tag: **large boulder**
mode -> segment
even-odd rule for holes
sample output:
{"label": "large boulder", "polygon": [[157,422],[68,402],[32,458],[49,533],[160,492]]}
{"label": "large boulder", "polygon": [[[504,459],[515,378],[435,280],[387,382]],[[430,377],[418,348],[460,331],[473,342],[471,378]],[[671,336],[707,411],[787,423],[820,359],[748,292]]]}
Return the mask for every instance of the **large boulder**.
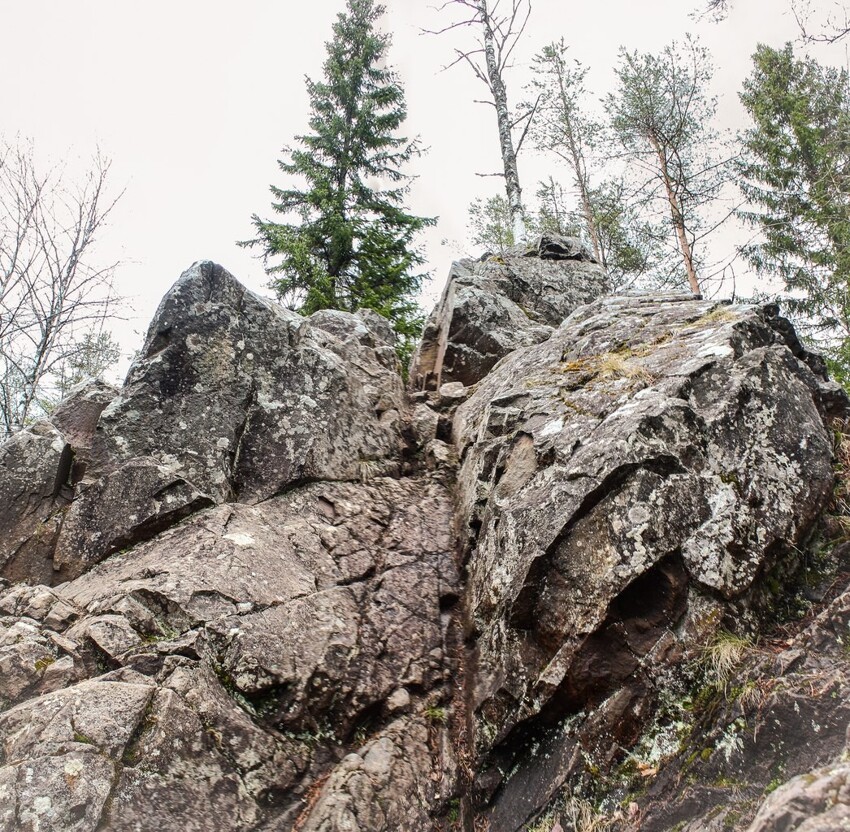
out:
{"label": "large boulder", "polygon": [[204,507],[225,502],[257,503],[304,481],[360,479],[400,472],[405,438],[406,403],[389,325],[374,312],[320,312],[308,320],[248,291],[220,266],[202,261],[185,272],[162,301],[141,350],[120,392],[98,382],[73,392],[47,423],[22,433],[3,448],[5,463],[0,473],[0,494],[7,494],[5,514],[1,515],[0,576],[50,584],[72,579],[106,556],[145,540]]}
{"label": "large boulder", "polygon": [[421,342],[413,358],[410,373],[411,382],[416,389],[437,390],[444,383],[460,382],[468,386],[483,378],[500,359],[517,348],[541,342],[576,308],[597,298],[606,290],[607,280],[604,270],[596,264],[587,248],[573,238],[545,235],[527,246],[516,246],[499,255],[487,254],[479,260],[462,260],[453,264],[442,299],[427,321]]}
{"label": "large boulder", "polygon": [[[173,467],[183,478],[217,501],[259,502],[298,481],[358,479],[367,466],[379,473],[389,473],[396,463],[400,446],[400,412],[405,406],[399,374],[375,353],[374,344],[381,338],[360,321],[351,322],[370,333],[372,343],[336,337],[322,316],[315,328],[302,317],[248,291],[220,266],[202,261],[186,272],[164,298],[150,327],[144,347],[130,371],[121,395],[101,414],[93,451],[101,468],[112,468],[133,457],[152,457]],[[345,313],[336,313],[337,318],[352,318]]]}
{"label": "large boulder", "polygon": [[[0,829],[89,832],[135,829],[277,832],[414,832],[482,828],[495,832],[597,823],[576,795],[593,794],[625,830],[776,830],[817,813],[821,830],[844,821],[844,772],[850,679],[846,659],[850,566],[801,589],[829,608],[794,634],[787,626],[764,647],[751,638],[788,601],[799,563],[821,562],[812,531],[820,520],[841,536],[843,520],[822,520],[834,483],[834,419],[847,417],[847,399],[772,307],[730,306],[683,296],[600,298],[605,278],[577,240],[551,237],[498,257],[459,266],[415,362],[420,391],[404,394],[390,325],[374,312],[323,311],[304,319],[250,293],[217,265],[196,263],[167,294],[122,390],[87,386],[52,416],[0,448]],[[738,677],[708,680],[704,658],[727,629],[746,659]]]}
{"label": "large boulder", "polygon": [[[459,496],[469,541],[468,614],[477,645],[472,699],[475,748],[480,763],[479,800],[492,803],[492,829],[517,830],[583,762],[576,750],[583,718],[595,713],[595,735],[607,730],[614,747],[633,742],[667,668],[675,665],[729,616],[755,615],[765,576],[792,563],[833,490],[832,439],[825,411],[839,399],[834,386],[814,373],[786,342],[773,310],[678,299],[603,299],[574,313],[546,342],[514,352],[489,374],[455,416],[454,435],[460,457]],[[541,743],[548,753],[530,754]]]}

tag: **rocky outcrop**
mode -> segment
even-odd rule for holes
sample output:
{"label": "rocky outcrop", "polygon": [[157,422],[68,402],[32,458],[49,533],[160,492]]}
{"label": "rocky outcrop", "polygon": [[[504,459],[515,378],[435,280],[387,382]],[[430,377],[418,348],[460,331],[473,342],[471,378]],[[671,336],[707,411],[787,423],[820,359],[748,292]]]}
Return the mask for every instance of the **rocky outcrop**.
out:
{"label": "rocky outcrop", "polygon": [[[395,832],[553,829],[575,793],[596,794],[624,829],[713,828],[711,783],[748,765],[755,781],[803,776],[782,789],[753,785],[747,809],[723,803],[726,827],[771,832],[804,812],[835,820],[823,796],[839,792],[848,696],[840,656],[846,604],[832,579],[828,610],[771,654],[758,652],[758,674],[782,679],[752,746],[765,764],[735,754],[749,742],[727,688],[694,669],[726,630],[758,632],[797,577],[834,486],[832,421],[845,415],[846,398],[772,307],[733,306],[681,297],[601,298],[603,274],[574,240],[547,237],[526,251],[459,267],[413,367],[421,390],[404,393],[389,326],[376,314],[323,311],[304,320],[247,291],[217,265],[196,263],[167,294],[122,390],[86,388],[53,417],[3,446],[0,578],[0,830],[107,832],[118,829]],[[818,733],[813,752],[782,763],[774,751],[795,705],[805,716],[797,744]],[[802,696],[817,667],[831,685]],[[670,703],[700,700],[689,723]],[[696,775],[691,796],[679,786],[685,769]],[[471,311],[478,303],[495,313],[477,322]]]}
{"label": "rocky outcrop", "polygon": [[[470,543],[468,596],[469,624],[477,639],[471,716],[479,764],[479,800],[490,808],[492,830],[516,830],[585,765],[574,751],[592,736],[610,735],[606,763],[637,737],[648,706],[660,694],[658,682],[728,617],[746,617],[760,602],[758,579],[792,562],[833,491],[832,436],[825,422],[825,406],[834,388],[795,356],[774,325],[775,311],[697,301],[628,299],[605,299],[576,311],[545,343],[514,352],[488,375],[454,417],[455,442],[463,459],[459,474],[460,505]],[[542,743],[547,753],[529,756],[529,749]]]}
{"label": "rocky outcrop", "polygon": [[[32,594],[48,591],[16,588],[0,599],[0,610],[17,618],[6,633],[7,667],[0,690],[10,708],[0,715],[6,782],[22,784],[7,792],[19,815],[29,804],[21,773],[37,764],[43,782],[60,781],[71,762],[84,782],[85,815],[75,819],[75,804],[54,798],[45,822],[57,829],[123,828],[130,821],[144,828],[181,828],[187,806],[204,805],[196,828],[243,829],[301,814],[307,786],[331,769],[333,781],[371,783],[388,811],[386,826],[361,826],[350,829],[395,829],[397,817],[427,817],[435,802],[434,767],[439,764],[439,737],[445,727],[422,716],[430,691],[438,693],[446,681],[450,632],[441,611],[459,594],[449,538],[451,507],[444,487],[428,477],[403,482],[379,477],[367,483],[318,483],[256,505],[228,505],[202,512],[148,542],[105,561],[35,605]],[[324,829],[342,809],[339,794],[319,802],[305,816],[306,828]],[[408,778],[426,769],[415,814],[399,771]],[[362,771],[355,777],[352,759],[362,746]]]}
{"label": "rocky outcrop", "polygon": [[[43,456],[44,477],[36,494],[24,501],[10,494],[15,509],[0,520],[0,529],[10,541],[0,574],[19,579],[28,576],[49,583],[73,578],[104,557],[149,537],[203,507],[230,501],[259,502],[302,480],[344,480],[397,473],[402,455],[402,412],[406,406],[388,326],[376,314],[319,313],[311,322],[247,291],[220,266],[199,262],[182,276],[161,304],[121,393],[109,395],[99,388],[78,394],[56,414],[53,427],[22,434],[10,449],[7,470],[30,471],[29,455]],[[60,488],[79,484],[69,510]],[[58,542],[53,530],[65,510],[69,512]],[[21,489],[16,479],[0,479],[0,488]],[[84,464],[73,467],[72,451]]]}
{"label": "rocky outcrop", "polygon": [[596,264],[588,249],[577,239],[545,234],[529,246],[518,246],[498,255],[486,254],[479,260],[462,260],[453,264],[442,299],[427,321],[421,342],[413,358],[410,371],[411,382],[415,389],[436,390],[444,383],[460,382],[468,386],[482,379],[499,360],[515,349],[544,341],[561,322],[579,306],[598,298],[606,290],[607,280],[604,270]]}
{"label": "rocky outcrop", "polygon": [[[764,832],[804,829],[810,832],[841,829],[849,804],[844,784],[850,719],[850,671],[846,657],[847,628],[850,621],[850,595],[845,591],[822,604],[820,613],[812,615],[813,601],[850,581],[846,551],[836,551],[836,573],[822,573],[823,562],[805,572],[796,597],[787,591],[775,601],[780,605],[798,602],[806,613],[804,618],[769,631],[761,638],[734,641],[735,657],[719,676],[712,652],[701,655],[699,672],[668,701],[667,712],[639,742],[634,757],[653,772],[649,780],[632,771],[618,773],[620,789],[634,792],[636,822],[626,829],[654,832],[676,828],[691,832],[733,829]],[[646,760],[655,748],[654,760]]]}

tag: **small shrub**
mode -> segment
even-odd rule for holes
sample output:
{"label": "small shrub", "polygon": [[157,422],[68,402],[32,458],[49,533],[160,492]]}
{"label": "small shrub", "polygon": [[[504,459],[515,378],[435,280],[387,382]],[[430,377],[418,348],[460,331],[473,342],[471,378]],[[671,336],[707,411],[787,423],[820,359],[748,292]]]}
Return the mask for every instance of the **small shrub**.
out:
{"label": "small shrub", "polygon": [[595,808],[589,801],[574,797],[566,802],[562,812],[563,819],[567,825],[572,827],[573,832],[609,832],[613,827],[613,819]]}
{"label": "small shrub", "polygon": [[435,706],[431,705],[426,707],[423,712],[424,717],[428,720],[433,723],[445,724],[448,720],[448,714],[446,708],[439,706]]}
{"label": "small shrub", "polygon": [[54,656],[45,656],[40,658],[34,662],[34,669],[38,672],[43,672],[46,668],[55,663],[56,659]]}

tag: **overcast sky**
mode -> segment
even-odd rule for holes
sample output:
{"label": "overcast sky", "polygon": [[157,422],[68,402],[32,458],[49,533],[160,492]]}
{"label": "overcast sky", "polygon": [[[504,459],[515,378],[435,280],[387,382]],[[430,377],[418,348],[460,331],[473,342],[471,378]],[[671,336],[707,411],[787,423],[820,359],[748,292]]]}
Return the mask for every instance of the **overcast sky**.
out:
{"label": "overcast sky", "polygon": [[[112,161],[112,188],[126,190],[101,241],[100,257],[123,259],[117,275],[119,291],[130,299],[130,320],[119,332],[126,350],[135,348],[163,293],[195,259],[217,260],[253,289],[262,290],[267,280],[260,263],[234,242],[251,236],[250,214],[270,215],[269,184],[284,184],[275,164],[282,146],[307,127],[308,110],[303,76],[319,77],[333,18],[343,8],[344,0],[313,0],[299,4],[277,0],[0,0],[4,36],[0,70],[1,133],[11,140],[17,134],[35,139],[39,157],[69,159],[72,166],[91,156],[97,145]],[[409,203],[414,213],[439,216],[439,225],[424,239],[433,280],[422,301],[429,306],[440,293],[450,261],[464,248],[467,206],[473,198],[496,193],[500,181],[475,176],[501,169],[493,109],[472,103],[486,92],[463,65],[443,73],[457,36],[423,37],[419,29],[439,27],[442,18],[431,3],[418,0],[388,0],[384,28],[394,34],[389,60],[399,71],[406,89],[409,114],[407,133],[420,136],[430,152],[410,170],[418,175]],[[777,46],[799,34],[786,0],[740,0],[725,23],[695,22],[689,15],[698,0],[533,0],[533,15],[507,83],[512,103],[520,97],[531,57],[546,43],[563,35],[576,57],[591,68],[586,85],[600,97],[611,89],[618,47],[654,52],[689,31],[713,52],[722,123],[733,128],[743,121],[737,94],[757,41]],[[526,193],[532,195],[536,181],[559,171],[544,160],[521,156],[518,164]],[[844,63],[843,47],[817,53],[822,60]],[[814,0],[815,9],[824,12],[833,0]]]}

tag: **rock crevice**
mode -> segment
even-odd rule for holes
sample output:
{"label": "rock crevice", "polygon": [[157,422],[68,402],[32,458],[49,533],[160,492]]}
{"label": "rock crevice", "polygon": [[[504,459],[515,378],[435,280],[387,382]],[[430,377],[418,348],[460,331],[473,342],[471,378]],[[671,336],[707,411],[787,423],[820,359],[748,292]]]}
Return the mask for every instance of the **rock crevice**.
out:
{"label": "rock crevice", "polygon": [[[411,391],[403,389],[389,325],[375,313],[323,311],[304,319],[248,291],[217,264],[195,263],[165,296],[123,388],[81,388],[52,417],[0,447],[0,830],[104,832],[126,828],[385,832],[443,830],[518,832],[588,785],[588,767],[600,781],[624,765],[668,707],[666,697],[711,641],[732,626],[757,631],[770,601],[794,575],[834,490],[832,422],[846,416],[848,400],[773,307],[733,306],[681,296],[605,297],[605,275],[576,240],[544,236],[531,247],[456,265],[413,362]],[[753,829],[768,832],[803,799],[826,816],[821,792],[790,785],[764,804]],[[658,774],[655,805],[636,809],[663,830],[663,806],[684,815]],[[843,776],[838,769],[818,769],[824,790]]]}

